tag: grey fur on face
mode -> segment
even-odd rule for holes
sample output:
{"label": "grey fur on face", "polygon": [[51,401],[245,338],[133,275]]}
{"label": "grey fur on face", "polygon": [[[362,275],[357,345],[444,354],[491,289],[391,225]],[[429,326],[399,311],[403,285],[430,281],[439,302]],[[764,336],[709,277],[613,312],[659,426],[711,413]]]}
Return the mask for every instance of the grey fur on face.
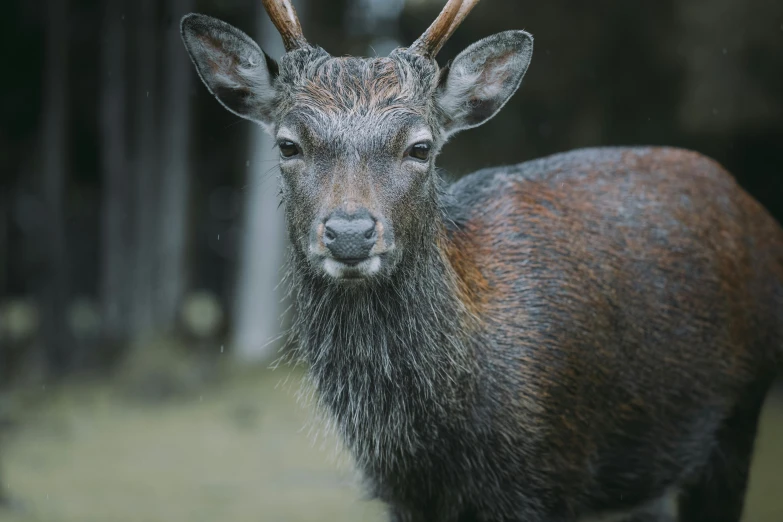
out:
{"label": "grey fur on face", "polygon": [[[405,472],[426,463],[428,452],[458,432],[465,442],[479,438],[470,434],[469,404],[473,403],[481,378],[477,319],[459,298],[458,279],[440,247],[445,231],[443,184],[434,167],[437,154],[450,136],[462,129],[479,125],[494,116],[519,87],[532,53],[532,37],[523,31],[508,31],[475,43],[443,70],[433,59],[400,48],[384,58],[333,57],[320,48],[307,46],[290,51],[276,64],[243,33],[215,19],[191,14],[182,21],[183,39],[201,78],[218,100],[233,113],[262,125],[291,155],[281,157],[281,193],[291,244],[287,278],[298,310],[292,330],[290,358],[307,363],[319,406],[352,453],[353,458],[379,491],[390,486],[376,477]],[[332,258],[322,239],[326,222],[336,211],[348,216],[357,209],[366,210],[375,223],[378,239],[368,259],[351,268]],[[415,145],[426,145],[428,154],[410,155]]]}
{"label": "grey fur on face", "polygon": [[[421,219],[434,219],[433,208],[437,206],[436,156],[447,139],[460,130],[478,125],[494,116],[519,87],[532,54],[532,36],[522,31],[506,31],[481,40],[462,52],[449,67],[441,70],[435,60],[400,48],[387,57],[371,58],[333,57],[318,47],[306,46],[286,53],[278,65],[241,31],[215,19],[200,15],[187,15],[182,22],[183,39],[202,80],[223,105],[236,114],[260,124],[278,140],[295,144],[299,153],[292,160],[281,159],[282,197],[288,219],[289,236],[314,273],[325,275],[343,274],[342,270],[329,269],[341,264],[333,259],[318,237],[319,226],[334,212],[360,208],[367,209],[378,224],[379,243],[368,260],[356,269],[360,281],[390,276],[404,256]],[[407,152],[419,142],[432,148],[427,161],[410,161]],[[347,279],[332,277],[338,283]]]}

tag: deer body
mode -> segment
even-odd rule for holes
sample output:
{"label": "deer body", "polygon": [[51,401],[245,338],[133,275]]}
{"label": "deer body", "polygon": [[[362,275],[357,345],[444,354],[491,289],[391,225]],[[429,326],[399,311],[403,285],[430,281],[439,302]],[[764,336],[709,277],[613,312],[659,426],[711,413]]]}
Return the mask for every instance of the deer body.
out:
{"label": "deer body", "polygon": [[335,58],[305,41],[288,1],[263,0],[289,49],[278,66],[241,32],[215,19],[192,14],[183,20],[183,39],[205,84],[229,110],[263,125],[279,140],[282,193],[291,244],[289,272],[297,312],[294,355],[306,361],[319,399],[376,496],[388,503],[394,521],[658,522],[739,521],[759,410],[783,355],[783,230],[717,163],[695,153],[669,148],[588,149],[475,173],[446,188],[434,169],[434,157],[451,134],[489,120],[520,85],[532,52],[532,38],[522,31],[503,32],[472,45],[441,71],[432,57],[476,1],[452,0],[418,42],[383,59]]}
{"label": "deer body", "polygon": [[[336,418],[337,426],[381,498],[398,507],[400,520],[485,520],[566,521],[617,512],[670,520],[668,496],[682,492],[684,520],[738,520],[757,418],[783,345],[783,235],[777,224],[717,164],[698,154],[675,149],[584,149],[511,167],[478,172],[455,183],[443,197],[443,236],[428,261],[372,296],[332,289],[297,274],[300,350],[311,366],[322,403]],[[648,514],[659,499],[663,513]],[[691,508],[688,499],[710,499]]]}

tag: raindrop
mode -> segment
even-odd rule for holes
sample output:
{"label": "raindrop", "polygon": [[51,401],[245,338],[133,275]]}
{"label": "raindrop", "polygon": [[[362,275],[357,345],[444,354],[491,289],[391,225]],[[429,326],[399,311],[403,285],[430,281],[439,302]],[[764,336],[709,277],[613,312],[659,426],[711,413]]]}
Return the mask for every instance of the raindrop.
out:
{"label": "raindrop", "polygon": [[148,99],[149,96],[149,91],[146,91],[146,95]]}
{"label": "raindrop", "polygon": [[726,55],[728,51],[727,52],[727,48],[723,48],[722,51],[723,54]]}
{"label": "raindrop", "polygon": [[247,166],[245,167],[249,167],[250,166],[250,162],[251,161],[247,160],[245,165]]}
{"label": "raindrop", "polygon": [[217,239],[219,242],[220,238],[220,234],[217,235]]}
{"label": "raindrop", "polygon": [[220,349],[221,353],[225,352],[224,351],[224,347],[222,344]]}
{"label": "raindrop", "polygon": [[713,115],[717,115],[718,114],[718,110],[717,108],[713,108],[712,111]]}

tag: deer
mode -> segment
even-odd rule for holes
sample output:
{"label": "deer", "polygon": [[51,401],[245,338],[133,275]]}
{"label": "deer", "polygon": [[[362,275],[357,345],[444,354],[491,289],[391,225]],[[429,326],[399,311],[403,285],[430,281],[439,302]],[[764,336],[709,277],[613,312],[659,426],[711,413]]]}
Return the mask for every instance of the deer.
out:
{"label": "deer", "polygon": [[239,29],[206,15],[187,14],[180,25],[184,44],[204,85],[229,112],[260,125],[275,139],[279,153],[280,194],[290,244],[287,270],[296,316],[292,330],[294,360],[304,362],[319,405],[338,434],[370,494],[387,506],[389,520],[400,522],[524,521],[529,522],[738,522],[741,517],[760,409],[783,363],[783,230],[719,163],[694,151],[662,146],[584,148],[508,166],[487,168],[450,182],[435,166],[436,158],[453,134],[488,122],[519,88],[532,58],[533,37],[522,29],[500,32],[472,44],[441,68],[435,57],[478,0],[448,0],[437,18],[413,44],[382,57],[335,57],[307,41],[290,0],[262,0],[283,41],[286,53],[276,61]]}

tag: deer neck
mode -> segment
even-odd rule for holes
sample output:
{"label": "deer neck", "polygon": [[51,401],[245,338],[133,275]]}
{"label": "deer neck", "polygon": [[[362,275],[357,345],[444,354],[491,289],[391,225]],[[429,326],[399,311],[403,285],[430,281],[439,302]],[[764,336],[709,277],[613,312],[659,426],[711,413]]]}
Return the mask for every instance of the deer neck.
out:
{"label": "deer neck", "polygon": [[415,258],[405,261],[388,281],[372,285],[349,287],[327,283],[303,270],[294,270],[293,281],[296,298],[297,318],[293,329],[298,346],[296,353],[309,367],[309,378],[317,391],[318,403],[361,465],[399,465],[404,454],[412,454],[438,439],[438,431],[458,421],[469,408],[475,392],[477,378],[475,344],[476,331],[473,313],[465,302],[465,286],[452,262],[455,245],[440,228],[436,241],[429,241]]}

